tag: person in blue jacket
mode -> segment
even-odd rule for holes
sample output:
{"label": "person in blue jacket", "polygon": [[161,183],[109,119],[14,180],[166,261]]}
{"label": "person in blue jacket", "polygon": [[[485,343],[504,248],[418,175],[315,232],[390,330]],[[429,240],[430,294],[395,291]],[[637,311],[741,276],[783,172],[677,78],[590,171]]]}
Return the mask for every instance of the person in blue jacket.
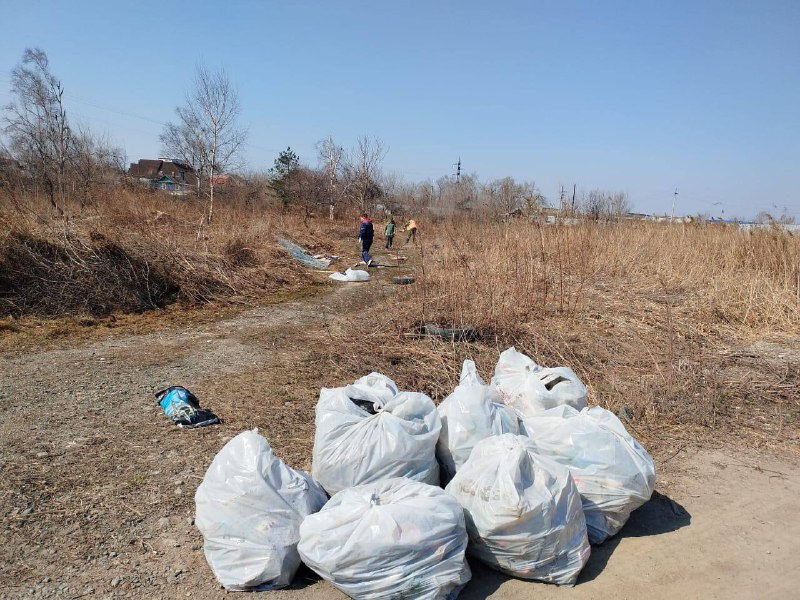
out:
{"label": "person in blue jacket", "polygon": [[373,260],[369,254],[369,250],[373,242],[374,236],[373,220],[369,219],[367,212],[361,215],[361,224],[358,238],[361,245],[362,257],[367,266],[372,266]]}

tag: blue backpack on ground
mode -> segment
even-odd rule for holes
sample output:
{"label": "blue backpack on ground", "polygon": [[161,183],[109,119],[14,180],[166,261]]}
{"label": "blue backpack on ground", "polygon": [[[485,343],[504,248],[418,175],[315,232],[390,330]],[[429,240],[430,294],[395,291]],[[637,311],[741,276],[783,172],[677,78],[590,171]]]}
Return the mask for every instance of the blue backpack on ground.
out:
{"label": "blue backpack on ground", "polygon": [[156,393],[155,397],[167,416],[180,428],[195,428],[220,423],[220,419],[210,410],[202,408],[196,396],[186,388],[179,386],[171,386]]}

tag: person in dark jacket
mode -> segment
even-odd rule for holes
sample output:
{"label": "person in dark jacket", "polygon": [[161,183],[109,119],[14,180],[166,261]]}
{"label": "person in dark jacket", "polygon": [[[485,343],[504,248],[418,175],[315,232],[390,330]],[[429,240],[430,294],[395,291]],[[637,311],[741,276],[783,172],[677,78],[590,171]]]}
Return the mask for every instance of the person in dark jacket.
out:
{"label": "person in dark jacket", "polygon": [[372,266],[373,261],[369,253],[374,237],[374,232],[373,221],[369,218],[367,213],[363,213],[361,216],[361,224],[358,238],[361,245],[362,257],[367,266]]}
{"label": "person in dark jacket", "polygon": [[386,239],[386,248],[390,250],[393,246],[393,240],[396,230],[396,225],[394,219],[390,218],[389,222],[385,226],[384,232]]}

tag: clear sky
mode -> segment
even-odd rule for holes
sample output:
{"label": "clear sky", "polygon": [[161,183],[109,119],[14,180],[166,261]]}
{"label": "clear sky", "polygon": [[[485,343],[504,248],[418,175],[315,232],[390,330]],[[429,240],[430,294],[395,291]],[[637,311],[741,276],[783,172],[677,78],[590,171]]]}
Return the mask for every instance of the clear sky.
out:
{"label": "clear sky", "polygon": [[676,214],[704,212],[746,217],[763,210],[780,212],[784,206],[800,221],[800,1],[634,1],[626,2],[450,1],[206,2],[0,1],[0,105],[9,102],[9,74],[26,47],[40,46],[50,57],[52,70],[64,82],[69,113],[126,148],[129,160],[160,155],[158,135],[189,88],[197,63],[224,67],[238,87],[243,107],[241,121],[251,132],[245,158],[252,169],[268,168],[280,150],[290,145],[306,163],[315,163],[314,143],[329,134],[347,147],[362,133],[381,137],[389,148],[384,167],[413,182],[451,174],[460,155],[465,172],[475,172],[484,180],[509,175],[534,182],[551,201],[557,200],[559,186],[627,191],[637,211],[669,213],[675,188],[679,190]]}

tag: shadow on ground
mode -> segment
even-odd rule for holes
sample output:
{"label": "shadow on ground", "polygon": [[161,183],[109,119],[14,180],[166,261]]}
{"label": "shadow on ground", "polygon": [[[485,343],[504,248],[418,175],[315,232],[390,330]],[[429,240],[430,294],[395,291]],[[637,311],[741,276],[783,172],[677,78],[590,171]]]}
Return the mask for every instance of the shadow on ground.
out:
{"label": "shadow on ground", "polygon": [[[691,516],[684,507],[670,498],[658,492],[654,492],[649,502],[631,514],[630,518],[619,534],[600,545],[593,546],[590,558],[580,575],[576,584],[578,587],[597,578],[605,568],[618,544],[625,538],[651,536],[663,534],[676,531],[691,524]],[[494,593],[504,582],[513,578],[493,570],[472,558],[469,562],[473,572],[473,579],[459,596],[459,600],[482,600]]]}

